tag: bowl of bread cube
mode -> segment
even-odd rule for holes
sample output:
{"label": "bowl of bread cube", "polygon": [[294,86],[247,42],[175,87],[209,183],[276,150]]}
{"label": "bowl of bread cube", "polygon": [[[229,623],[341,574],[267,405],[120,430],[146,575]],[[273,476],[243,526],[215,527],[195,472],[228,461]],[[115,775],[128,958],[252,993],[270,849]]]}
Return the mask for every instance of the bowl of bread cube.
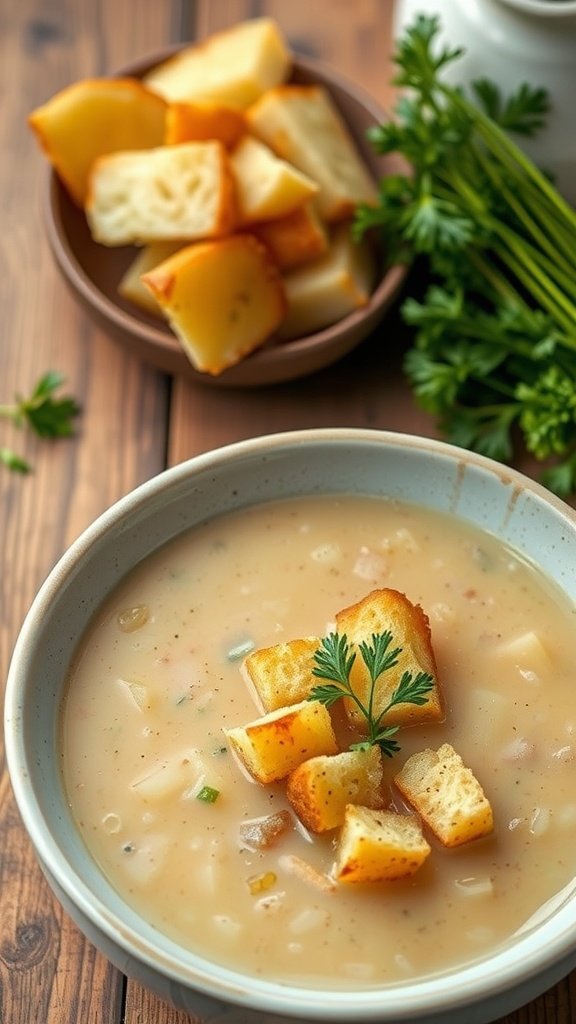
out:
{"label": "bowl of bread cube", "polygon": [[386,117],[377,103],[336,71],[315,60],[294,55],[275,20],[263,17],[241,22],[206,39],[140,60],[113,77],[80,80],[65,88],[29,115],[29,124],[50,164],[45,207],[48,236],[57,265],[74,294],[101,327],[147,362],[168,373],[211,384],[257,386],[298,378],[319,370],[345,355],[375,329],[402,289],[406,268],[388,265],[381,241],[354,233],[355,212],[361,204],[376,204],[379,180],[388,172],[387,159],[376,154],[367,138],[368,129]]}

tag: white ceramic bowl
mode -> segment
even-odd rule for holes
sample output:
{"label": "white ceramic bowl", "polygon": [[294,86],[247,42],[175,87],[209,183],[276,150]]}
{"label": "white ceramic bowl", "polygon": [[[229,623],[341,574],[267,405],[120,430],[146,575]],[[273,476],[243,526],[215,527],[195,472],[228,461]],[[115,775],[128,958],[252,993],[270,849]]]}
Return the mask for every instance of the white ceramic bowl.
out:
{"label": "white ceramic bowl", "polygon": [[536,923],[485,959],[454,971],[377,990],[355,991],[303,989],[238,974],[185,951],[151,927],[123,902],[92,861],[72,821],[62,789],[56,745],[57,720],[64,682],[76,644],[96,608],[124,574],[161,544],[206,518],[247,505],[290,495],[345,492],[388,496],[448,511],[491,531],[533,560],[576,602],[576,517],[572,510],[530,480],[489,460],[432,440],[374,431],[337,429],[307,431],[245,441],[195,458],[147,482],[103,514],[71,547],[44,583],[23,626],[10,668],[5,707],[7,761],[19,809],[44,871],[59,900],[83,931],[117,966],[180,1007],[209,1021],[225,1020],[231,1024],[277,1024],[289,1017],[307,1021],[416,1021],[422,1024],[484,1024],[533,999],[576,966],[576,885],[544,908]]}

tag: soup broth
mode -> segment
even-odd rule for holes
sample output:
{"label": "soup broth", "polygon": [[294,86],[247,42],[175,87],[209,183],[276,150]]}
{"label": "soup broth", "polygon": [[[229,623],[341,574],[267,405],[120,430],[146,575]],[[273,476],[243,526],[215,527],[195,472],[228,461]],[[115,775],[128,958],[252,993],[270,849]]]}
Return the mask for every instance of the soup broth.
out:
{"label": "soup broth", "polygon": [[[574,784],[576,733],[574,607],[537,570],[495,538],[442,514],[377,498],[307,497],[280,501],[232,513],[198,527],[148,557],[119,587],[98,614],[79,648],[63,704],[61,745],[64,782],[71,810],[93,857],[122,896],[148,921],[187,948],[232,968],[303,985],[366,987],[424,975],[477,959],[507,940],[575,875],[576,795]],[[410,880],[366,885],[318,885],[301,870],[303,861],[326,879],[334,858],[335,832],[313,837],[295,821],[270,849],[254,849],[240,836],[243,823],[288,808],[283,783],[262,787],[249,779],[230,753],[223,729],[245,724],[261,714],[241,675],[241,659],[251,649],[331,631],[336,613],[381,586],[399,589],[428,613],[446,710],[445,722],[403,729],[396,735],[402,751],[385,763],[387,805],[405,811],[391,777],[414,751],[450,742],[479,779],[494,810],[495,830],[489,838],[448,851],[427,834],[433,853]]]}

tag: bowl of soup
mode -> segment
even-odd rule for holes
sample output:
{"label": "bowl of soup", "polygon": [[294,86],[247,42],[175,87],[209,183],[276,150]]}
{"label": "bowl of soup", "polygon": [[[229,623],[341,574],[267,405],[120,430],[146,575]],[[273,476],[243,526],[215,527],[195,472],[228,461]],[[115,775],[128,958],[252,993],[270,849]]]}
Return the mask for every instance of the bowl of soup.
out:
{"label": "bowl of soup", "polygon": [[[573,780],[576,740],[574,627],[576,612],[576,518],[570,508],[527,477],[480,456],[430,439],[360,429],[323,429],[246,440],[194,458],[147,482],[108,510],[74,542],[44,583],[24,623],[11,663],[5,707],[6,755],[18,807],[46,877],[71,918],[114,963],[175,1005],[207,1021],[227,1019],[260,1024],[285,1021],[489,1022],[533,999],[576,967],[576,803]],[[258,783],[233,751],[234,731],[264,717],[245,669],[254,652],[291,650],[294,643],[337,636],[341,613],[382,590],[403,594],[426,617],[441,691],[442,714],[398,728],[378,779],[380,807],[400,816],[410,812],[395,781],[406,762],[423,751],[455,749],[490,804],[494,824],[478,839],[447,846],[419,819],[428,854],[418,870],[390,880],[347,882],[334,871],[342,830],[334,827],[316,832],[297,815],[284,777]],[[351,745],[341,721],[335,730],[341,752]]]}

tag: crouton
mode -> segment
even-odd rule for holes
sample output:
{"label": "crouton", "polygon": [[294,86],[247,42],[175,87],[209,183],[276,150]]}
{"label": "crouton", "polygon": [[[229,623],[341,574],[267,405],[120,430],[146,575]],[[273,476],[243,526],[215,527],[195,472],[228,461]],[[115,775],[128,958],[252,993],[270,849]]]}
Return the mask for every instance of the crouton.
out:
{"label": "crouton", "polygon": [[317,201],[320,217],[329,223],[352,217],[359,202],[377,205],[377,189],[345,123],[327,90],[320,85],[281,85],[266,92],[246,113],[251,131],[279,155],[320,185]]}
{"label": "crouton", "polygon": [[214,33],[206,40],[185,48],[150,71],[144,79],[148,87],[170,101],[182,101],[219,103],[240,110],[244,109],[256,100],[264,91],[276,86],[287,79],[292,63],[291,55],[277,24],[271,18],[263,17],[244,21],[220,32]]}
{"label": "crouton", "polygon": [[272,783],[285,778],[302,762],[317,755],[336,753],[338,748],[329,713],[325,707],[317,702],[305,701],[292,706],[278,709],[244,726],[225,730],[226,735],[233,749],[252,777],[262,784]]}
{"label": "crouton", "polygon": [[30,114],[27,120],[43,150],[71,197],[79,206],[83,206],[87,198],[89,173],[95,160],[104,155],[121,150],[153,148],[163,144],[166,105],[164,101],[133,78],[113,79],[86,79],[68,86]]}
{"label": "crouton", "polygon": [[183,246],[182,242],[165,241],[153,243],[140,249],[137,255],[128,267],[120,281],[118,288],[119,294],[126,300],[141,308],[147,312],[158,316],[162,315],[160,307],[150,290],[141,281],[142,275],[152,270]]}
{"label": "crouton", "polygon": [[470,769],[464,765],[461,758],[450,744],[445,743],[437,751],[426,749],[411,756],[393,780],[404,797],[416,810],[444,846],[454,847],[489,834],[493,831],[493,812],[480,784]]}
{"label": "crouton", "polygon": [[185,352],[197,370],[216,375],[262,345],[274,331],[285,313],[285,297],[280,275],[264,246],[251,235],[237,234],[217,241],[201,242],[186,247],[143,276],[143,282],[151,291],[178,338]]}
{"label": "crouton", "polygon": [[376,745],[367,750],[352,750],[329,756],[318,756],[305,761],[289,775],[287,785],[287,797],[295,812],[306,827],[316,832],[327,831],[343,824],[347,804],[358,804],[375,809],[383,807],[382,785],[383,777],[381,751]]}
{"label": "crouton", "polygon": [[231,165],[236,184],[239,216],[239,223],[243,225],[279,218],[291,213],[318,192],[318,184],[281,158],[277,157],[270,148],[252,137],[245,135],[231,154]]}
{"label": "crouton", "polygon": [[328,251],[328,234],[316,211],[312,200],[303,204],[291,213],[281,218],[259,223],[252,225],[251,230],[268,248],[272,257],[281,271],[287,271],[323,256]]}
{"label": "crouton", "polygon": [[294,640],[250,652],[243,661],[241,668],[242,675],[255,693],[265,711],[270,711],[297,703],[307,698],[318,681],[312,674],[315,666],[314,653],[321,645],[321,641],[314,637]]}
{"label": "crouton", "polygon": [[173,145],[188,141],[200,141],[219,140],[228,149],[234,148],[247,129],[246,122],[241,112],[218,104],[172,103],[166,108],[164,145]]}
{"label": "crouton", "polygon": [[228,233],[236,226],[236,209],[235,188],[226,150],[220,141],[192,142],[146,150],[118,152],[98,159],[93,166],[89,181],[86,213],[94,239],[103,244],[111,246],[169,240],[193,240],[219,237]]}
{"label": "crouton", "polygon": [[[337,613],[336,624],[338,633],[346,635],[357,656],[350,675],[351,687],[365,705],[371,689],[370,676],[357,647],[362,641],[370,643],[372,635],[392,631],[393,646],[401,649],[396,666],[382,675],[376,684],[373,705],[373,714],[376,718],[388,704],[404,673],[409,672],[415,677],[420,672],[431,674],[434,686],[426,695],[425,703],[421,705],[403,703],[393,706],[382,720],[384,724],[401,726],[443,719],[443,708],[428,618],[420,606],[412,604],[404,594],[392,589],[374,590],[358,603]],[[346,711],[351,723],[362,730],[366,729],[366,721],[353,701],[345,698]]]}
{"label": "crouton", "polygon": [[345,809],[345,819],[338,845],[334,871],[336,879],[341,882],[356,883],[391,881],[411,876],[419,869],[432,851],[422,832],[417,816],[400,814],[393,811],[377,810],[350,804]]}
{"label": "crouton", "polygon": [[352,240],[349,225],[339,225],[331,234],[326,255],[284,274],[284,284],[288,306],[287,312],[279,331],[282,338],[287,339],[304,336],[319,330],[339,320],[368,303],[374,285],[376,270],[371,251],[366,243],[356,243]]}

